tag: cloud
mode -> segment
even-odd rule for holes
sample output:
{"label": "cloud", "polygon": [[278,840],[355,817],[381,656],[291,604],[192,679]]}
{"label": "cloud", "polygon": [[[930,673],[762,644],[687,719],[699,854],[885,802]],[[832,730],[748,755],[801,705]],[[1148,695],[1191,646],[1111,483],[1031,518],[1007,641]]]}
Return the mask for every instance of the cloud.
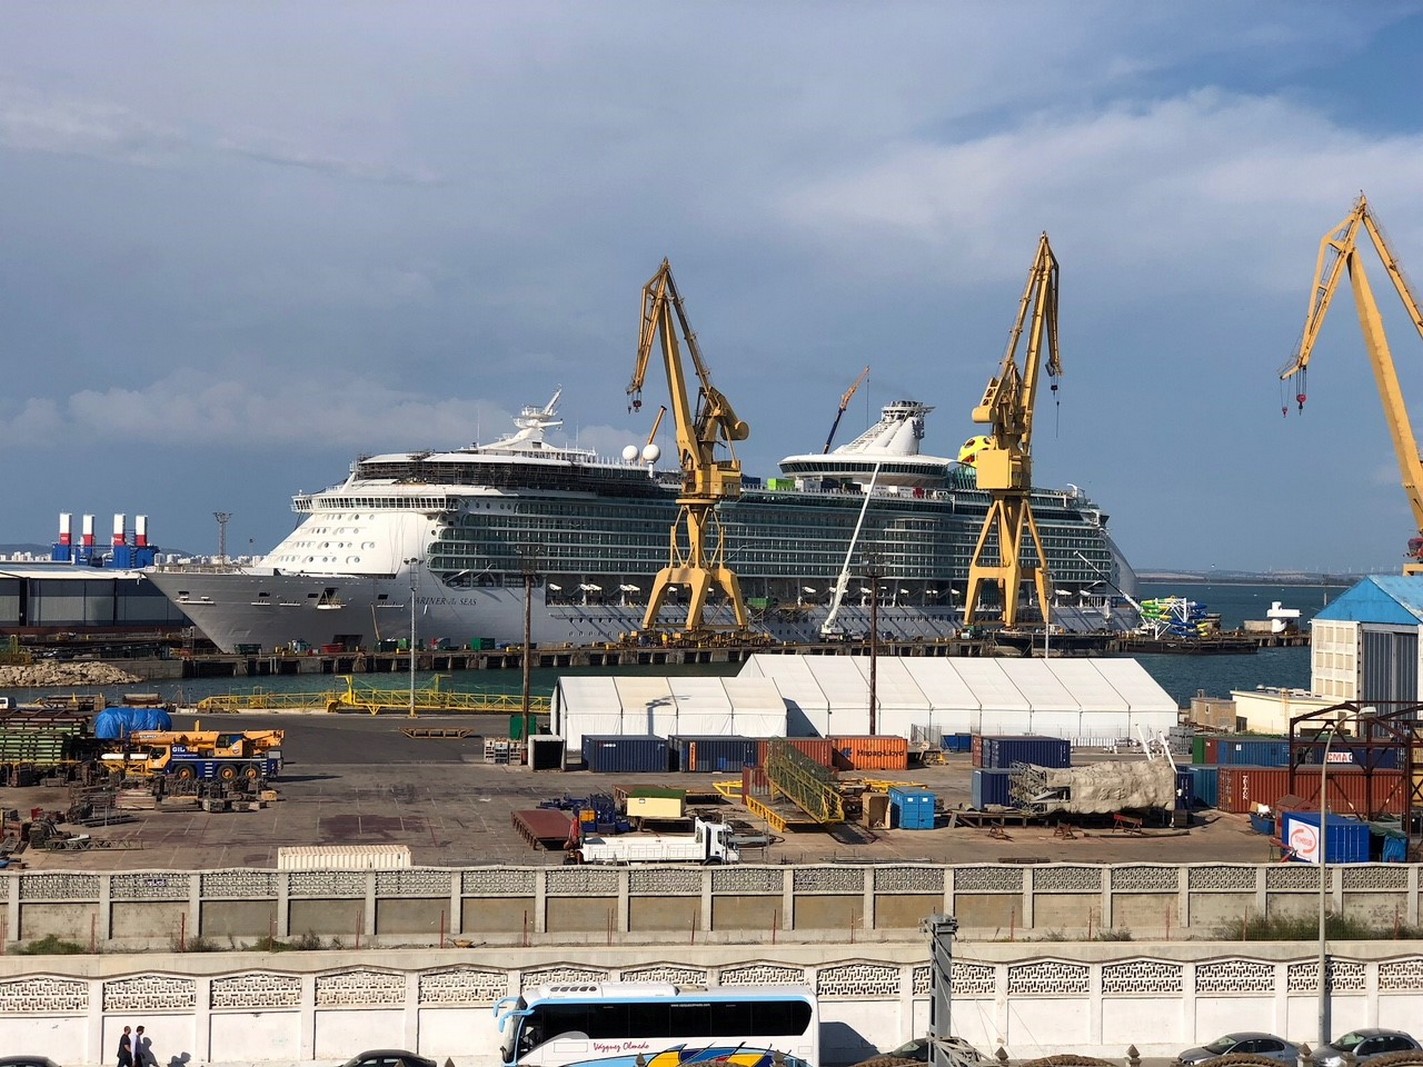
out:
{"label": "cloud", "polygon": [[148,167],[198,165],[209,160],[235,156],[260,164],[303,169],[335,177],[376,184],[425,186],[439,184],[443,179],[424,165],[325,152],[257,128],[209,135],[196,128],[162,122],[110,101],[42,93],[32,88],[0,84],[0,146],[17,151],[88,157]]}

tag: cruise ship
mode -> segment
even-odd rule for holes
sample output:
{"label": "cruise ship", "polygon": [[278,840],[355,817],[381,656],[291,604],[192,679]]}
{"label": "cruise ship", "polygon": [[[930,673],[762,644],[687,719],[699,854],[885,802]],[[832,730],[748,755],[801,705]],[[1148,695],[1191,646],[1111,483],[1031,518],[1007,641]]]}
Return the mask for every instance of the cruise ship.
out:
{"label": "cruise ship", "polygon": [[[168,564],[147,572],[150,578],[218,647],[229,652],[311,647],[373,648],[401,638],[470,648],[523,642],[526,581],[532,580],[531,639],[542,646],[616,641],[639,629],[653,577],[666,564],[681,474],[653,468],[657,450],[630,448],[618,459],[548,440],[561,423],[556,392],[549,404],[524,408],[506,438],[443,452],[404,452],[361,457],[340,486],[292,498],[301,522],[270,554],[249,565]],[[969,561],[990,501],[968,466],[920,451],[930,405],[903,400],[885,406],[876,425],[833,452],[786,457],[777,478],[745,480],[741,498],[719,504],[729,564],[736,571],[756,629],[779,641],[818,640],[841,572],[852,572],[836,614],[837,633],[868,633],[871,591],[860,562],[872,558],[880,592],[874,605],[880,633],[900,639],[947,637],[958,629]],[[1118,628],[1118,594],[1134,592],[1135,576],[1107,532],[1107,517],[1080,489],[1033,490],[1032,507],[1042,533],[1059,600],[1052,621],[1074,629]],[[710,624],[731,626],[730,605],[711,602]],[[658,620],[672,626],[675,601]]]}

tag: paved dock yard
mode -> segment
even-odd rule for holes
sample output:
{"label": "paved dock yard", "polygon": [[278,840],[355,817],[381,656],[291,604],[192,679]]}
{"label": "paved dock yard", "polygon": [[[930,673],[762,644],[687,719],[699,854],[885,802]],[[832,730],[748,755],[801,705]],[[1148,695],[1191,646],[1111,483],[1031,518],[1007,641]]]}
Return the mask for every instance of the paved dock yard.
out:
{"label": "paved dock yard", "polygon": [[[613,791],[615,785],[668,785],[708,792],[714,776],[705,774],[596,775],[587,772],[529,771],[525,767],[485,764],[483,737],[406,738],[404,727],[474,729],[488,725],[491,736],[504,736],[507,718],[482,723],[469,717],[251,714],[201,716],[204,729],[286,729],[286,772],[275,785],[283,798],[258,811],[208,813],[190,808],[132,812],[136,820],[111,827],[76,828],[111,846],[79,851],[23,853],[29,869],[89,870],[275,868],[278,846],[321,844],[406,844],[416,866],[541,865],[562,863],[561,853],[531,849],[512,824],[512,813],[553,797]],[[765,850],[749,850],[743,860],[754,863],[879,862],[983,863],[1264,862],[1273,859],[1267,838],[1250,830],[1246,817],[1209,811],[1188,832],[1163,830],[1136,835],[1099,828],[1059,837],[1050,826],[1006,827],[1006,840],[981,829],[866,830],[861,827],[786,833]],[[968,805],[971,770],[968,754],[950,754],[948,764],[901,772],[870,772],[861,776],[920,782],[951,806]],[[63,810],[70,803],[67,789],[30,788],[0,790],[0,802],[5,808]],[[760,826],[743,808],[726,805],[726,815]],[[179,716],[174,728],[192,727],[192,718]]]}

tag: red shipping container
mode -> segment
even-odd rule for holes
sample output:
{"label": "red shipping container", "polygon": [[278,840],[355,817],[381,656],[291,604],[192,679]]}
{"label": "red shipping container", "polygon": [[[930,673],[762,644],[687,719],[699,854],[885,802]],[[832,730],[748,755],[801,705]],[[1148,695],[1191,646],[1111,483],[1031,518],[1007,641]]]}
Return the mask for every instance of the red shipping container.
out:
{"label": "red shipping container", "polygon": [[[1318,811],[1320,778],[1318,770],[1302,769],[1296,772],[1292,788],[1289,769],[1223,766],[1219,770],[1219,809],[1243,814],[1254,811],[1258,804],[1275,808],[1282,797],[1290,794],[1300,797],[1305,809]],[[1406,779],[1400,771],[1375,770],[1371,775],[1357,769],[1331,768],[1328,774],[1328,809],[1336,813],[1365,815],[1402,813],[1406,796]]]}
{"label": "red shipping container", "polygon": [[906,770],[908,766],[908,742],[906,738],[897,736],[862,735],[858,736],[833,736],[829,739],[834,750],[835,769],[863,771],[868,770]]}
{"label": "red shipping container", "polygon": [[763,767],[742,767],[742,796],[747,797],[768,798],[772,792],[770,784]]}
{"label": "red shipping container", "polygon": [[764,768],[767,764],[770,747],[773,742],[785,742],[819,765],[827,768],[833,766],[834,756],[834,749],[829,739],[820,737],[811,738],[785,738],[761,739],[758,754],[758,765]]}
{"label": "red shipping container", "polygon": [[1219,746],[1220,742],[1218,738],[1211,737],[1205,740],[1205,754],[1204,765],[1213,766],[1219,764]]}
{"label": "red shipping container", "polygon": [[983,764],[983,739],[981,734],[973,734],[971,741],[971,765],[976,768],[981,768]]}

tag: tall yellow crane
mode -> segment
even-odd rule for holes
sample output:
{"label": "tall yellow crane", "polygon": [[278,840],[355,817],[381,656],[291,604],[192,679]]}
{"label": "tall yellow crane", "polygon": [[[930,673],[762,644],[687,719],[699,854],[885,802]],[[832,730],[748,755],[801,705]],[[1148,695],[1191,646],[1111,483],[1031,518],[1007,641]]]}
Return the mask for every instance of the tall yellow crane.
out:
{"label": "tall yellow crane", "polygon": [[[726,563],[725,534],[715,510],[722,500],[735,500],[741,495],[741,468],[731,444],[749,437],[749,426],[738,417],[724,395],[713,386],[695,335],[690,326],[667,259],[643,288],[642,324],[634,373],[627,390],[631,411],[641,408],[641,393],[655,339],[660,338],[676,432],[682,481],[678,517],[670,531],[669,564],[656,574],[643,622],[643,629],[652,629],[671,585],[687,585],[690,593],[683,629],[686,633],[701,630],[707,597],[713,586],[721,587],[733,609],[738,629],[748,629],[748,614],[736,574]],[[679,325],[699,383],[694,410],[675,328]],[[718,459],[717,448],[724,444],[731,455]]]}
{"label": "tall yellow crane", "polygon": [[[973,410],[973,422],[991,425],[986,446],[976,454],[977,487],[990,492],[991,504],[971,558],[965,605],[965,626],[974,624],[984,587],[991,584],[1000,590],[1005,628],[1018,625],[1020,584],[1027,578],[1033,581],[1046,625],[1050,624],[1051,579],[1046,554],[1030,505],[1032,428],[1040,369],[1046,368],[1054,393],[1062,370],[1058,354],[1058,265],[1046,233],[1042,234],[999,373],[989,382],[980,405]],[[1017,364],[1016,351],[1026,324],[1029,337],[1022,370]],[[1025,535],[1030,540],[1038,561],[1034,564],[1023,563]]]}
{"label": "tall yellow crane", "polygon": [[821,454],[828,454],[839,424],[851,400],[856,392],[868,377],[871,368],[867,365],[842,396],[837,412]]}
{"label": "tall yellow crane", "polygon": [[1313,289],[1297,353],[1280,374],[1281,381],[1299,377],[1295,399],[1301,412],[1306,401],[1307,370],[1315,343],[1344,271],[1349,275],[1359,319],[1401,471],[1402,481],[1419,532],[1409,540],[1404,574],[1423,574],[1423,465],[1384,328],[1383,321],[1358,253],[1360,230],[1366,232],[1418,332],[1423,337],[1423,318],[1400,265],[1362,193],[1350,213],[1321,239]]}

